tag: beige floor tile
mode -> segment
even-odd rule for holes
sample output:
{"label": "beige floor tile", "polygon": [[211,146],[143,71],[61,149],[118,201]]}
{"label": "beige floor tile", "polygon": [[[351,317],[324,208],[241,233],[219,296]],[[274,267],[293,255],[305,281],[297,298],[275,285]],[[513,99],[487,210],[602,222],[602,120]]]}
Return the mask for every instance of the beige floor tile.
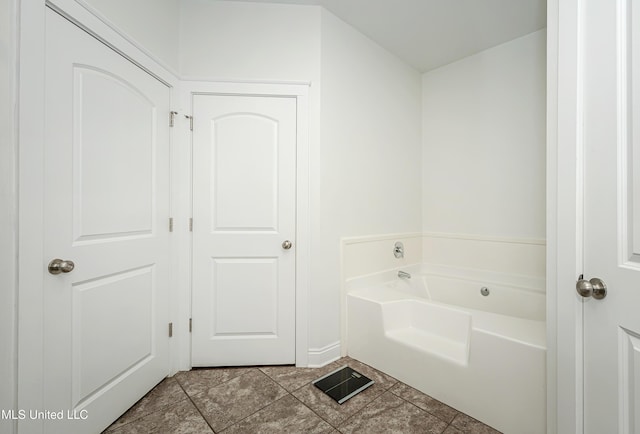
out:
{"label": "beige floor tile", "polygon": [[191,398],[204,417],[214,430],[218,432],[238,422],[286,395],[287,391],[280,386],[259,370],[255,369],[217,386],[209,389],[205,392],[192,396]]}
{"label": "beige floor tile", "polygon": [[174,378],[166,378],[153,389],[110,426],[107,430],[108,433],[121,426],[155,412],[174,405],[183,400],[189,399],[183,390]]}
{"label": "beige floor tile", "polygon": [[284,366],[262,367],[260,369],[271,378],[290,392],[292,392],[320,377],[330,372],[339,368],[344,362],[339,360],[329,364],[321,368],[298,368],[294,366]]}
{"label": "beige floor tile", "polygon": [[205,392],[211,388],[219,385],[256,368],[237,367],[231,368],[196,368],[190,371],[182,371],[176,374],[174,378],[178,381],[188,395],[191,396]]}
{"label": "beige floor tile", "polygon": [[334,428],[315,414],[307,407],[291,395],[287,395],[224,431],[224,434],[298,434],[302,433],[309,434],[322,434],[331,432]]}
{"label": "beige floor tile", "polygon": [[[314,433],[390,433],[499,434],[496,430],[395,379],[359,361],[346,357],[321,368],[298,368],[287,366],[195,369],[164,380],[104,432],[111,434],[157,433],[197,434],[212,433],[212,428],[225,434]],[[349,366],[375,381],[374,385],[340,405],[311,384],[312,381],[343,366]]]}
{"label": "beige floor tile", "polygon": [[440,434],[447,428],[447,423],[442,421],[426,412],[407,402],[390,392],[386,392],[344,423],[338,427],[339,431],[344,434],[393,434],[397,433],[408,434]]}
{"label": "beige floor tile", "polygon": [[393,387],[391,388],[391,392],[442,420],[450,424],[458,413],[458,411],[435,399],[403,383],[398,383]]}
{"label": "beige floor tile", "polygon": [[376,398],[380,395],[385,392],[384,388],[377,383],[345,402],[341,405],[325,394],[312,384],[309,384],[293,392],[293,395],[317,414],[333,426],[336,427]]}
{"label": "beige floor tile", "polygon": [[190,400],[186,399],[175,405],[158,411],[145,416],[127,424],[120,426],[109,434],[147,434],[151,433],[194,434],[204,434],[213,432],[197,410],[193,405]]}
{"label": "beige floor tile", "polygon": [[399,381],[394,378],[361,362],[356,360],[349,357],[344,358],[340,359],[341,365],[347,365],[353,369],[363,374],[373,380],[377,385],[386,390],[394,385]]}
{"label": "beige floor tile", "polygon": [[500,432],[465,414],[459,413],[452,422],[451,425],[459,431],[464,434],[499,434]]}

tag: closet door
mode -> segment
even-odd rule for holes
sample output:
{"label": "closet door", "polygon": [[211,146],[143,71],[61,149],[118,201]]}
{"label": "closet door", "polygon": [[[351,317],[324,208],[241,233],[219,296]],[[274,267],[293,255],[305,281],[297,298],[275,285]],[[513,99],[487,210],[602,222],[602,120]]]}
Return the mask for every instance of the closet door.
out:
{"label": "closet door", "polygon": [[194,95],[193,100],[193,299],[192,366],[220,366],[286,364],[295,364],[295,300],[296,138],[296,98],[240,95]]}
{"label": "closet door", "polygon": [[168,119],[170,91],[168,87],[61,16],[48,9],[46,20],[46,137],[44,163],[45,181],[43,246],[46,260],[40,272],[44,272],[44,409],[62,412],[63,420],[45,419],[45,433],[83,433],[98,432],[105,428],[169,373],[168,342],[168,291],[169,139]]}

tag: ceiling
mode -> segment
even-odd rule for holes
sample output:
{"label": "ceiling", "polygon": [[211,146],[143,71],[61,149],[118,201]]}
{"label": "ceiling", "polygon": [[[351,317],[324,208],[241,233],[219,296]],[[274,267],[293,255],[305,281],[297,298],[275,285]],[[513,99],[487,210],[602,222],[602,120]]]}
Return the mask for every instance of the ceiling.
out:
{"label": "ceiling", "polygon": [[546,27],[546,0],[232,0],[237,1],[315,5],[322,6],[418,70],[424,72]]}

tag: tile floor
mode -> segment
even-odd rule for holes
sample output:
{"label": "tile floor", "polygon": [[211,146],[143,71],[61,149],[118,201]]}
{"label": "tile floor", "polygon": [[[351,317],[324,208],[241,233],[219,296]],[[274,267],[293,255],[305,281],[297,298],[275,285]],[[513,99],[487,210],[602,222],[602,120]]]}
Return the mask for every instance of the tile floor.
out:
{"label": "tile floor", "polygon": [[[344,358],[318,369],[287,366],[195,369],[164,380],[108,428],[105,434],[157,433],[213,433],[238,434],[271,433],[275,434],[348,433],[376,434],[380,433],[491,434],[499,432],[387,375],[351,358]],[[374,385],[340,405],[318,390],[310,381],[347,364],[375,381]]]}

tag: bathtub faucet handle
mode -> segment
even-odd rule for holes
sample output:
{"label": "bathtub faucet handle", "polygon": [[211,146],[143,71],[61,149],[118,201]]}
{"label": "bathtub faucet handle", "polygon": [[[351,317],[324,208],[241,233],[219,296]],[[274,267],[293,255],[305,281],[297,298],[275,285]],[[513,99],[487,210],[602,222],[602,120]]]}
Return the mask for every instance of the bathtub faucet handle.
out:
{"label": "bathtub faucet handle", "polygon": [[402,242],[396,242],[394,246],[394,256],[397,258],[403,258],[404,256],[404,246]]}

